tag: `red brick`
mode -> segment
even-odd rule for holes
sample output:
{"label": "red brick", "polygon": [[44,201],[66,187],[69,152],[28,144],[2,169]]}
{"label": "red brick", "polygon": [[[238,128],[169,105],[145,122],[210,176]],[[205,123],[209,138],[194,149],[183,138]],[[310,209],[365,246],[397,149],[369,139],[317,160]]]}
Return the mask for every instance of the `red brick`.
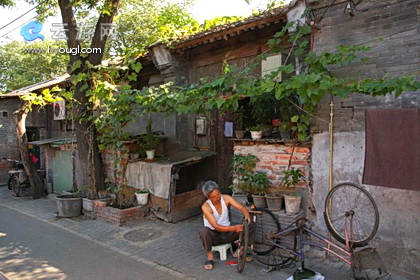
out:
{"label": "red brick", "polygon": [[308,161],[304,160],[292,160],[291,164],[294,165],[308,165]]}

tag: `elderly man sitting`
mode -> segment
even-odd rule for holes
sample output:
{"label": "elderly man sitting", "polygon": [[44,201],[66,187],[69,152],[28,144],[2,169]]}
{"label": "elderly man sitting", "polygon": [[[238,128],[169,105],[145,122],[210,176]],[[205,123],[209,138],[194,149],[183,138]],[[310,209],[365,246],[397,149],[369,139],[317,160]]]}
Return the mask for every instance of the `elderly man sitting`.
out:
{"label": "elderly man sitting", "polygon": [[[202,193],[209,199],[201,206],[203,214],[204,226],[200,231],[199,235],[202,245],[207,255],[207,261],[205,262],[204,269],[209,270],[213,269],[214,265],[214,258],[211,250],[212,246],[216,246],[222,244],[235,242],[239,238],[239,234],[243,229],[243,225],[231,225],[229,218],[229,207],[232,206],[239,210],[242,213],[249,224],[249,243],[251,247],[254,242],[255,229],[255,225],[251,220],[248,210],[229,195],[223,194],[220,193],[219,186],[213,181],[207,181],[202,188]],[[248,256],[245,261],[252,261],[252,257]],[[233,256],[237,255],[237,250]]]}

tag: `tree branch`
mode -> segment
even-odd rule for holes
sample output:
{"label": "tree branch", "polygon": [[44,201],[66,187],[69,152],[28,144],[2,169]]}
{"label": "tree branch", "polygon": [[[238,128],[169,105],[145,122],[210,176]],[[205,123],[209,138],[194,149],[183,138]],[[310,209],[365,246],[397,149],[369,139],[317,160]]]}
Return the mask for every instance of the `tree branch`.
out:
{"label": "tree branch", "polygon": [[102,24],[111,24],[115,15],[117,12],[120,0],[107,0],[104,5],[103,9],[107,9],[107,12],[102,11],[102,13],[100,16],[96,25],[94,34],[91,45],[91,48],[99,48],[103,51],[100,53],[93,53],[89,54],[88,61],[94,65],[96,65],[100,63],[104,55],[104,51],[108,36],[108,33],[105,32],[105,35],[102,31]]}
{"label": "tree branch", "polygon": [[[67,24],[66,31],[67,38],[67,43],[69,48],[77,48],[81,45],[77,37],[77,23],[72,8],[72,6],[68,0],[58,0],[59,7],[61,12],[62,18],[64,24]],[[80,54],[75,54],[77,55],[70,55],[69,67],[68,72],[70,72],[71,67],[74,63],[75,62],[80,59]]]}

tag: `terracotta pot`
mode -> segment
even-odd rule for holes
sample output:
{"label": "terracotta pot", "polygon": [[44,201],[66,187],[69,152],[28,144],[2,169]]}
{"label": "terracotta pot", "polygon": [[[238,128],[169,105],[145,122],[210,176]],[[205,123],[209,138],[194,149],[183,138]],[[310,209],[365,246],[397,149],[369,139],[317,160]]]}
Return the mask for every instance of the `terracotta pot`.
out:
{"label": "terracotta pot", "polygon": [[266,199],[264,195],[252,195],[255,207],[258,208],[267,208],[267,206]]}
{"label": "terracotta pot", "polygon": [[299,196],[294,196],[286,195],[284,196],[285,200],[285,205],[287,215],[288,214],[295,214],[299,213],[300,209],[301,201],[301,197]]}
{"label": "terracotta pot", "polygon": [[246,205],[248,194],[246,193],[233,193],[232,196],[237,202],[243,205]]}
{"label": "terracotta pot", "polygon": [[245,132],[242,130],[235,130],[235,134],[236,138],[240,139],[244,138]]}
{"label": "terracotta pot", "polygon": [[267,208],[271,211],[279,211],[282,209],[283,205],[283,195],[266,195]]}

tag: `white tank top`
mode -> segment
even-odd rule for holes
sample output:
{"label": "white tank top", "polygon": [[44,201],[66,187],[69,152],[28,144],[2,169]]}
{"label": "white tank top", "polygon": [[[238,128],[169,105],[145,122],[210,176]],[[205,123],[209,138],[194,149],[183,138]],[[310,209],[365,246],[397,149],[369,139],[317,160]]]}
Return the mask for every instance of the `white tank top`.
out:
{"label": "white tank top", "polygon": [[[229,216],[228,214],[228,210],[224,200],[222,196],[221,198],[222,212],[220,215],[212,203],[209,199],[206,201],[210,206],[211,207],[213,212],[213,216],[215,217],[217,224],[224,226],[230,226]],[[209,222],[203,214],[204,226],[209,228],[213,230],[215,230],[215,229]]]}

